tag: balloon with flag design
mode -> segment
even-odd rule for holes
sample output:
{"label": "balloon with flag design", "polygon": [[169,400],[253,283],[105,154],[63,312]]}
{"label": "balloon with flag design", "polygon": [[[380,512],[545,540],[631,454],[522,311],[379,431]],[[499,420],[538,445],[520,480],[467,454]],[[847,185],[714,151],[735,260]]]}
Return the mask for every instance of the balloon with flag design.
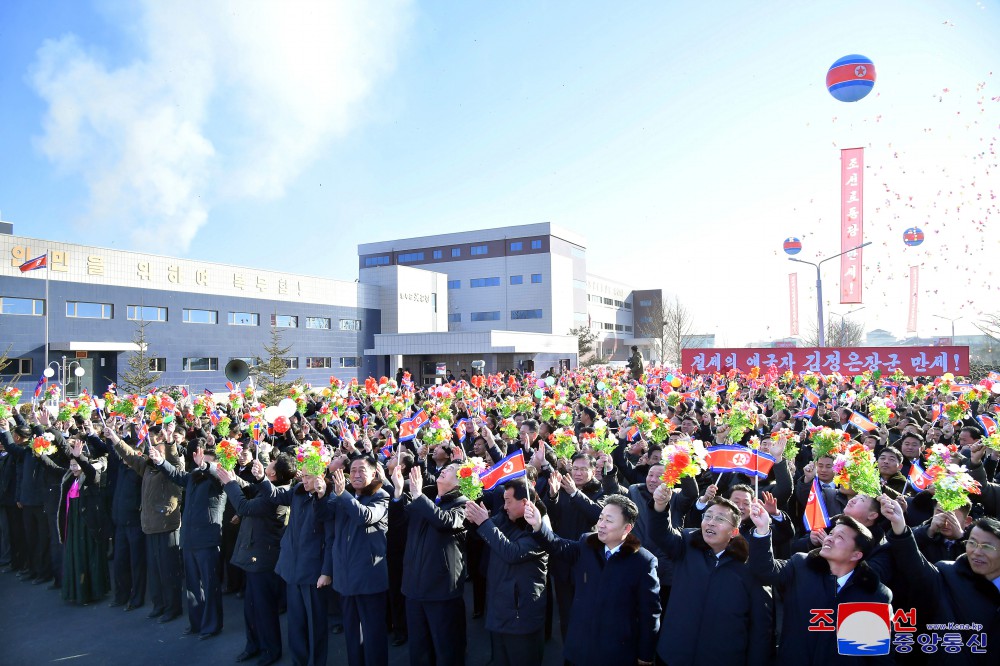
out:
{"label": "balloon with flag design", "polygon": [[924,233],[920,228],[914,227],[904,230],[903,238],[905,245],[912,247],[920,246],[924,240]]}
{"label": "balloon with flag design", "polygon": [[834,98],[843,102],[856,102],[868,95],[874,86],[876,76],[873,62],[868,58],[862,55],[852,54],[843,57],[834,62],[829,69],[826,78],[827,89]]}
{"label": "balloon with flag design", "polygon": [[803,247],[800,239],[795,237],[789,237],[784,240],[783,247],[784,252],[789,255],[795,255],[799,253]]}

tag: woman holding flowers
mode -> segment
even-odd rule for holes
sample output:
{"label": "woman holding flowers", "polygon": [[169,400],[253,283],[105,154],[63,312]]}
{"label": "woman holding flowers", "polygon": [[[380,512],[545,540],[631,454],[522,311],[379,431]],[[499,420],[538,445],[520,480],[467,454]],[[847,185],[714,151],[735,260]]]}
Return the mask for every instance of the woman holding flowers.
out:
{"label": "woman holding flowers", "polygon": [[70,463],[61,484],[61,491],[58,509],[58,527],[60,540],[64,547],[62,597],[66,601],[85,605],[103,597],[110,590],[107,554],[109,531],[99,481],[107,463],[103,457],[91,461],[84,451],[84,443],[78,439],[70,439],[69,444]]}

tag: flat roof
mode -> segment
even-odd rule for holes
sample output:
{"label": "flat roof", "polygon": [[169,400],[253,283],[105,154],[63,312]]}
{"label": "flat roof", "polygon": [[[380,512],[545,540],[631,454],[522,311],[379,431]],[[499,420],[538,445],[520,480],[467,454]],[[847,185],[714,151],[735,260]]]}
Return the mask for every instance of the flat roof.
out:
{"label": "flat roof", "polygon": [[358,244],[358,256],[439,245],[458,244],[532,236],[550,235],[564,240],[583,248],[586,248],[586,239],[581,235],[549,222],[531,224],[517,225],[495,228],[453,232],[452,233],[414,237]]}

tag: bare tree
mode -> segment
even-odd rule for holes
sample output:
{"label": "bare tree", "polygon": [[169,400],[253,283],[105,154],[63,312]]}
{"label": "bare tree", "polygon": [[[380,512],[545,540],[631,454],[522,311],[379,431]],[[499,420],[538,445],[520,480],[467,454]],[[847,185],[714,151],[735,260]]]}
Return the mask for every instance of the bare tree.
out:
{"label": "bare tree", "polygon": [[636,319],[634,325],[635,337],[649,339],[651,348],[651,359],[663,363],[665,352],[669,347],[664,310],[662,299],[654,299],[651,307],[647,309],[648,315],[640,319]]}
{"label": "bare tree", "polygon": [[[860,322],[842,318],[839,322],[829,321],[825,322],[825,346],[832,347],[854,347],[862,345],[864,338],[864,325]],[[805,345],[813,347],[819,346],[817,325],[813,325],[809,333],[805,338]]]}
{"label": "bare tree", "polygon": [[694,325],[692,317],[687,308],[679,302],[679,298],[675,296],[673,302],[656,299],[648,310],[648,320],[637,321],[635,325],[636,337],[650,339],[653,358],[664,364],[669,362],[679,365],[684,339],[691,335]]}
{"label": "bare tree", "polygon": [[984,313],[982,321],[974,325],[983,333],[995,342],[1000,342],[1000,314],[995,313],[989,314]]}

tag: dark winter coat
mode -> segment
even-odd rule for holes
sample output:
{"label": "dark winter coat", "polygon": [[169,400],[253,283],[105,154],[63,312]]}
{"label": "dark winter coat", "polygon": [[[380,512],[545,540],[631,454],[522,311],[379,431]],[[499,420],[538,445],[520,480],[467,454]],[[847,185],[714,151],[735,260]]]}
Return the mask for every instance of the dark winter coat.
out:
{"label": "dark winter coat", "polygon": [[180,544],[182,548],[192,549],[220,547],[222,539],[222,522],[226,499],[222,486],[208,467],[190,472],[179,470],[165,460],[159,467],[167,474],[171,481],[185,490],[185,495],[180,532]]}
{"label": "dark winter coat", "polygon": [[[91,462],[85,455],[77,459],[81,468],[79,498],[81,514],[87,529],[98,542],[111,538],[111,524],[104,505],[104,497],[101,491],[101,476],[105,471],[106,462],[104,458],[98,458]],[[61,483],[57,517],[57,527],[60,543],[66,543],[67,513],[67,499],[68,493],[76,477],[67,471]]]}
{"label": "dark winter coat", "polygon": [[321,516],[333,521],[335,534],[332,548],[329,553],[333,575],[332,587],[342,595],[363,595],[381,593],[388,590],[388,570],[386,562],[389,494],[376,481],[370,493],[355,496],[348,490],[340,494],[327,497],[317,508]]}
{"label": "dark winter coat", "polygon": [[635,666],[637,660],[653,661],[660,616],[659,586],[655,557],[641,546],[637,538],[629,534],[619,551],[609,559],[605,559],[605,546],[593,532],[573,541],[557,537],[546,525],[533,535],[552,556],[568,563],[571,568],[575,591],[569,627],[564,647],[566,661],[576,664],[600,664],[604,666]]}
{"label": "dark winter coat", "polygon": [[[143,455],[121,440],[116,440],[114,444],[114,450],[129,467],[138,475],[142,477],[140,522],[144,534],[156,534],[170,532],[179,529],[181,521],[180,500],[183,493],[182,489],[170,481],[169,475],[158,466],[154,465]],[[176,469],[183,469],[184,462],[178,455],[176,446],[168,445],[165,459]]]}
{"label": "dark winter coat", "polygon": [[322,500],[317,498],[315,494],[306,492],[301,483],[288,487],[274,488],[267,479],[261,481],[259,498],[267,498],[273,505],[291,507],[287,525],[282,536],[279,555],[275,571],[289,585],[315,585],[321,575],[331,576],[330,559],[327,554],[333,546],[334,529],[332,520],[325,520],[320,517],[317,506]]}
{"label": "dark winter coat", "polygon": [[461,597],[463,592],[465,525],[465,503],[469,500],[456,488],[434,501],[422,494],[411,500],[405,495],[408,530],[404,558],[402,591],[408,600],[423,601],[441,601]]}
{"label": "dark winter coat", "polygon": [[[674,563],[674,581],[669,602],[663,616],[663,630],[660,634],[657,649],[659,656],[670,663],[729,666],[766,666],[772,657],[773,635],[772,627],[773,601],[770,594],[753,576],[746,564],[746,543],[738,536],[718,558],[703,540],[700,528],[678,529],[671,525],[668,511],[658,512],[649,506],[651,531],[663,554]],[[726,640],[718,640],[721,630]]]}
{"label": "dark winter coat", "polygon": [[[944,561],[932,564],[920,554],[911,531],[908,527],[903,534],[897,535],[891,532],[887,536],[895,563],[901,575],[911,587],[921,590],[921,595],[913,595],[917,614],[918,626],[922,628],[928,623],[980,624],[987,635],[987,650],[1000,644],[1000,591],[993,583],[971,569],[967,555],[961,554],[956,561]],[[995,663],[996,655],[973,655],[967,646],[959,654],[949,654],[945,658],[949,664]],[[967,641],[973,632],[963,631],[963,636]]]}
{"label": "dark winter coat", "polygon": [[[280,550],[280,543],[285,527],[288,511],[287,507],[273,504],[268,497],[256,496],[248,499],[238,481],[233,480],[223,487],[227,498],[236,515],[240,517],[239,531],[231,559],[232,564],[245,571],[256,573],[261,572],[274,571]],[[288,486],[281,486],[282,491]]]}
{"label": "dark winter coat", "polygon": [[818,666],[830,664],[892,663],[892,654],[885,657],[855,657],[839,655],[835,631],[808,631],[812,609],[832,609],[835,627],[838,604],[848,602],[890,603],[893,595],[862,559],[842,590],[837,594],[837,579],[830,571],[829,563],[819,555],[819,548],[807,554],[794,554],[789,560],[778,560],[773,557],[770,534],[764,537],[752,536],[749,542],[749,567],[761,584],[776,586],[782,595],[783,617],[780,643],[776,664],[792,666]]}
{"label": "dark winter coat", "polygon": [[511,521],[502,509],[479,526],[477,532],[489,549],[487,580],[489,602],[486,607],[486,627],[489,631],[506,634],[527,634],[540,630],[544,625],[546,605],[545,585],[548,556],[532,536],[531,529],[523,520]]}

